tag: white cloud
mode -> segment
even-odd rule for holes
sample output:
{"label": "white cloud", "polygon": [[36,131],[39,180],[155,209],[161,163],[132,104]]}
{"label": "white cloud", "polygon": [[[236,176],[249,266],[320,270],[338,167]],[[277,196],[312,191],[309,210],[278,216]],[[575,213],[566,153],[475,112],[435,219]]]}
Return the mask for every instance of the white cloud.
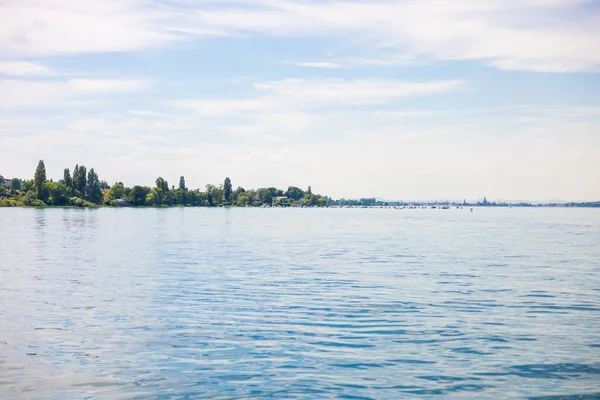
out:
{"label": "white cloud", "polygon": [[572,110],[565,111],[562,115],[568,117],[593,117],[600,116],[600,107],[579,107]]}
{"label": "white cloud", "polygon": [[254,85],[259,90],[276,94],[291,100],[308,103],[328,103],[332,105],[340,104],[344,105],[361,104],[380,104],[392,99],[454,91],[460,88],[465,83],[457,80],[426,82],[413,82],[379,79],[358,79],[352,80],[330,79],[314,79],[310,80],[300,79],[283,79],[285,80],[258,83]]}
{"label": "white cloud", "polygon": [[127,112],[131,115],[142,116],[148,117],[156,116],[160,115],[156,112],[152,110],[131,110]]}
{"label": "white cloud", "polygon": [[51,75],[55,73],[52,70],[45,66],[40,64],[30,62],[22,61],[0,61],[0,75],[17,76],[28,76]]}
{"label": "white cloud", "polygon": [[169,15],[166,11],[161,12],[149,2],[112,0],[101,1],[93,0],[54,0],[50,2],[31,0],[9,0],[3,2],[0,20],[0,51],[5,56],[41,55],[137,50],[163,45],[175,39],[174,35],[170,33],[168,28],[156,29],[160,21]]}
{"label": "white cloud", "polygon": [[149,82],[144,80],[108,79],[71,79],[67,81],[68,85],[74,89],[74,91],[82,93],[116,93],[133,92],[141,90],[149,86]]}
{"label": "white cloud", "polygon": [[[195,123],[216,137],[225,137],[235,136],[235,140],[245,143],[278,144],[283,145],[291,141],[305,141],[309,143],[319,143],[323,140],[338,140],[340,134],[349,129],[368,129],[374,121],[370,114],[362,111],[361,106],[370,105],[384,105],[406,97],[445,93],[458,90],[465,84],[461,81],[410,82],[395,80],[371,79],[344,80],[340,79],[315,78],[311,79],[289,79],[256,83],[252,85],[257,92],[254,97],[239,100],[229,99],[190,99],[180,100],[173,103],[178,107],[193,111],[202,118],[211,117]],[[296,147],[303,143],[297,142]]]}
{"label": "white cloud", "polygon": [[254,99],[230,100],[208,99],[184,99],[173,102],[175,105],[179,107],[196,111],[204,115],[211,116],[219,116],[227,114],[239,112],[258,111],[266,109],[275,106],[271,99],[256,98]]}
{"label": "white cloud", "polygon": [[[539,107],[527,105],[521,105],[517,104],[515,105],[494,107],[472,108],[451,109],[431,110],[396,109],[378,110],[374,112],[374,116],[387,118],[391,119],[396,118],[441,117],[451,117],[471,115],[481,115],[501,113],[509,113],[512,115],[521,115],[521,113],[528,113],[552,115],[557,110],[546,107]],[[561,107],[561,111],[565,111],[565,107]],[[486,120],[489,120],[490,116],[485,116]]]}
{"label": "white cloud", "polygon": [[2,95],[0,99],[0,108],[6,108],[47,107],[59,106],[66,102],[72,104],[75,99],[79,105],[88,100],[94,100],[99,98],[103,95],[114,95],[134,92],[142,90],[149,86],[150,82],[143,80],[113,79],[80,79],[58,80],[35,81],[9,79],[0,81],[0,91]]}
{"label": "white cloud", "polygon": [[262,160],[267,159],[271,161],[276,162],[281,161],[287,158],[294,156],[294,151],[289,148],[285,148],[272,151],[274,150],[257,150],[246,152],[242,152],[236,155],[235,159],[245,162],[249,160]]}
{"label": "white cloud", "polygon": [[296,64],[299,66],[308,67],[312,68],[333,69],[343,68],[342,67],[342,65],[338,63],[330,62],[301,62]]}
{"label": "white cloud", "polygon": [[447,0],[389,2],[385,1],[315,1],[297,2],[285,1],[252,2],[253,6],[243,8],[239,3],[233,2],[234,6],[189,16],[200,24],[239,33],[266,33],[279,36],[343,36],[379,44],[403,56],[448,60],[460,60],[473,59],[485,61],[498,68],[554,72],[595,71],[600,67],[600,42],[596,39],[600,34],[600,12],[593,8],[585,9],[581,6],[587,1],[534,0],[530,1],[504,0],[475,1]]}
{"label": "white cloud", "polygon": [[338,60],[342,65],[359,67],[366,66],[391,66],[414,65],[418,63],[415,57],[410,55],[402,55],[395,54],[391,55],[387,55],[384,57],[375,58],[359,57],[345,57]]}
{"label": "white cloud", "polygon": [[420,110],[414,110],[410,111],[375,111],[374,116],[385,117],[401,118],[422,117],[426,117],[437,116],[448,113],[444,111]]}
{"label": "white cloud", "polygon": [[[386,48],[391,60],[415,59],[452,60],[480,60],[500,69],[557,72],[598,71],[600,67],[600,12],[597,7],[585,7],[590,1],[568,0],[493,0],[481,1],[459,0],[402,1],[366,0],[347,1],[319,0],[298,2],[290,0],[218,1],[187,2],[182,0],[159,4],[148,0],[94,0],[41,2],[33,0],[8,0],[3,3],[0,21],[0,52],[6,57],[96,52],[130,51],[167,46],[184,39],[212,36],[242,36],[263,35],[293,37],[338,37],[353,41],[358,49],[375,45]],[[313,67],[328,68],[340,62],[334,60],[325,62],[303,63]]]}
{"label": "white cloud", "polygon": [[406,97],[452,92],[459,89],[465,83],[459,80],[454,80],[427,82],[409,82],[393,80],[375,79],[359,79],[353,80],[331,79],[299,79],[292,78],[282,80],[256,83],[252,86],[259,91],[260,95],[252,98],[238,100],[230,99],[183,99],[175,102],[176,106],[197,111],[205,115],[217,116],[226,114],[268,112],[275,110],[297,110],[321,108],[325,106],[333,107],[359,105],[383,104],[391,100]]}

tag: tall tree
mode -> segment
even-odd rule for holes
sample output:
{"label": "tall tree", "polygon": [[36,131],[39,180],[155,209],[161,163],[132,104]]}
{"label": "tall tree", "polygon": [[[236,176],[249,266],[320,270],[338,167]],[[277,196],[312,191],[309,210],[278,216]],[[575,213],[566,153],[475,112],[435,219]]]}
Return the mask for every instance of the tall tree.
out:
{"label": "tall tree", "polygon": [[310,195],[312,195],[312,191],[311,186],[308,186],[307,194]]}
{"label": "tall tree", "polygon": [[65,185],[69,187],[73,186],[72,185],[72,180],[69,168],[65,168],[63,174],[63,180]]}
{"label": "tall tree", "polygon": [[42,200],[44,197],[43,185],[46,180],[46,173],[44,161],[40,160],[36,169],[34,177],[34,181],[38,199]]}
{"label": "tall tree", "polygon": [[74,190],[78,190],[77,187],[79,180],[79,168],[78,164],[76,164],[73,171],[71,182],[71,186]]}
{"label": "tall tree", "polygon": [[224,183],[223,188],[225,200],[227,202],[229,202],[231,198],[232,190],[232,185],[231,181],[229,177],[226,177]]}
{"label": "tall tree", "polygon": [[102,201],[102,193],[99,179],[93,168],[91,168],[87,176],[87,186],[85,191],[86,193],[86,199],[91,202],[98,204]]}
{"label": "tall tree", "polygon": [[169,191],[168,182],[161,177],[160,177],[156,179],[156,187],[166,193],[167,192]]}
{"label": "tall tree", "polygon": [[181,176],[179,182],[179,189],[186,191],[187,189],[185,184],[185,180],[184,176]]}
{"label": "tall tree", "polygon": [[86,177],[87,171],[86,166],[82,165],[80,167],[79,165],[78,177],[77,188],[81,193],[82,197],[86,196],[87,181]]}

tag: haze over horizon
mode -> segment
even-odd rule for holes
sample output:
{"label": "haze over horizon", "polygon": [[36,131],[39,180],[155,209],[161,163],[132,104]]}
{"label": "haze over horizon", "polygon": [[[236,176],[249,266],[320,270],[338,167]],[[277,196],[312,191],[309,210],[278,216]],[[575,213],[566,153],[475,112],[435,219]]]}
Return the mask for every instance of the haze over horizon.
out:
{"label": "haze over horizon", "polygon": [[337,198],[379,197],[392,200],[443,199],[501,199],[589,201],[600,200],[600,2],[593,0],[388,1],[246,0],[159,1],[125,0],[55,0],[45,3],[33,0],[5,0],[0,7],[0,174],[9,177],[32,178],[38,160],[44,159],[49,178],[60,179],[63,169],[85,163],[109,183],[152,185],[159,175],[175,186],[182,174],[191,189],[231,177],[234,187],[297,186]]}

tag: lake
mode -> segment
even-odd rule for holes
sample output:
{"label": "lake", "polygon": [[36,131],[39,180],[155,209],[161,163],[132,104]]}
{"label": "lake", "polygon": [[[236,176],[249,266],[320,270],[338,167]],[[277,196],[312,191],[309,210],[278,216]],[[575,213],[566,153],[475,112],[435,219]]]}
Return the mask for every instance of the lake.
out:
{"label": "lake", "polygon": [[0,209],[0,398],[12,399],[281,398],[289,399],[512,398],[600,398],[600,209],[519,208],[435,209],[112,209],[89,210],[65,209]]}

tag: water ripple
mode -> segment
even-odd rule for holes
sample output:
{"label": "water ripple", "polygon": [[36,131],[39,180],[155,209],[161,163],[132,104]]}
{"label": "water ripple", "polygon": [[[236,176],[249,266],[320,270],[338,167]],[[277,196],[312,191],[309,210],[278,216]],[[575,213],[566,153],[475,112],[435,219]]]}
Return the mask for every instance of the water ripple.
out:
{"label": "water ripple", "polygon": [[183,398],[218,399],[262,398],[285,399],[341,398],[346,399],[461,398],[599,399],[600,359],[600,290],[600,214],[596,210],[546,209],[483,209],[469,214],[456,210],[304,210],[222,209],[58,210],[0,209],[0,241],[3,251],[0,261],[0,398],[70,398],[109,399]]}

